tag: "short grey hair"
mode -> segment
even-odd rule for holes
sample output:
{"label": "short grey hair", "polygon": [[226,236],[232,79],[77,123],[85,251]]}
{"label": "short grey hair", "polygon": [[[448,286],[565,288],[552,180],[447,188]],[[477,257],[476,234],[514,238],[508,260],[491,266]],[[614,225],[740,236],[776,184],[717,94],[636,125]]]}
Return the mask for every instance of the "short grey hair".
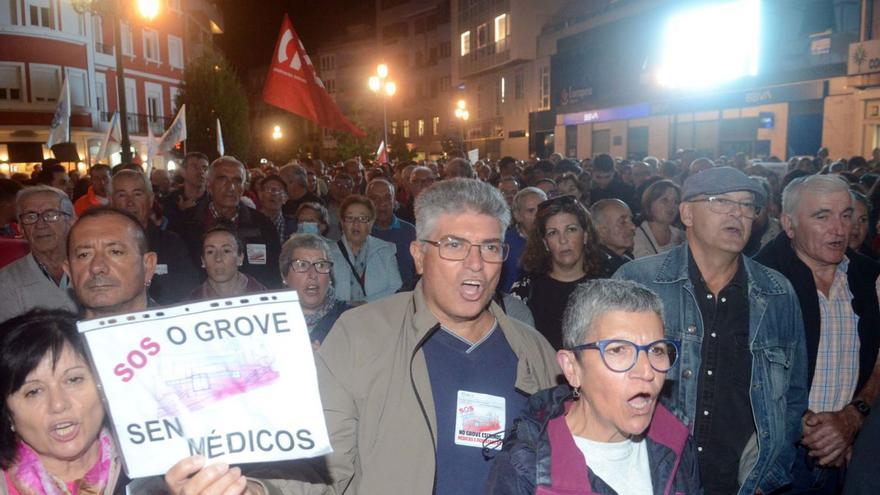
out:
{"label": "short grey hair", "polygon": [[115,183],[118,178],[133,178],[140,179],[143,183],[145,189],[151,196],[154,194],[151,182],[144,173],[130,169],[124,169],[118,171],[111,179],[111,190],[115,190]]}
{"label": "short grey hair", "polygon": [[832,194],[842,192],[850,193],[849,187],[846,181],[838,175],[834,174],[827,175],[811,175],[794,179],[785,187],[782,197],[782,213],[790,216],[796,226],[796,213],[799,207],[803,194],[806,192],[822,195]]}
{"label": "short grey hair", "polygon": [[536,195],[540,197],[542,201],[546,201],[548,198],[546,192],[539,188],[533,186],[529,186],[522,189],[514,196],[513,203],[513,209],[519,209],[521,201],[527,196],[532,194]]}
{"label": "short grey hair", "polygon": [[294,163],[290,163],[280,168],[278,173],[287,184],[293,183],[297,183],[303,186],[307,186],[308,182],[307,174],[308,174],[307,170],[301,165]]}
{"label": "short grey hair", "polygon": [[445,176],[449,178],[466,178],[471,179],[476,178],[476,173],[474,168],[468,160],[461,158],[456,158],[446,163],[445,169]]}
{"label": "short grey hair", "polygon": [[445,214],[457,215],[469,212],[491,216],[499,221],[499,237],[503,239],[505,231],[510,223],[511,214],[506,202],[498,189],[484,182],[474,179],[455,178],[439,182],[426,189],[416,198],[414,206],[416,221],[416,231],[417,239],[428,239],[433,232],[435,223],[438,217]]}
{"label": "short grey hair", "polygon": [[411,183],[413,175],[417,172],[422,171],[426,171],[430,173],[433,178],[435,176],[434,171],[428,167],[424,166],[414,166],[410,171],[408,176],[406,178],[407,182]]}
{"label": "short grey hair", "polygon": [[380,184],[386,186],[390,189],[392,197],[394,197],[396,193],[396,188],[392,182],[382,177],[378,177],[371,180],[367,185],[365,189],[365,193],[375,184]]}
{"label": "short grey hair", "polygon": [[599,224],[605,224],[607,220],[605,214],[607,210],[614,206],[620,206],[626,209],[631,215],[631,208],[623,201],[616,198],[606,198],[598,201],[591,206],[590,210],[594,223]]}
{"label": "short grey hair", "polygon": [[641,284],[632,281],[611,279],[593,279],[578,285],[569,298],[562,320],[562,337],[563,347],[567,349],[586,343],[591,332],[594,321],[609,312],[618,311],[633,313],[653,312],[663,321],[663,304],[659,296],[652,290]]}
{"label": "short grey hair", "polygon": [[215,169],[218,165],[226,163],[236,165],[240,167],[242,171],[244,184],[248,183],[248,174],[246,166],[243,163],[233,156],[229,155],[224,155],[210,163],[208,171],[208,182],[212,182]]}
{"label": "short grey hair", "polygon": [[292,257],[296,249],[314,249],[322,252],[325,259],[331,260],[330,253],[330,247],[327,241],[323,237],[309,233],[299,233],[291,236],[282,246],[279,258],[279,263],[280,273],[282,280],[286,277],[294,258]]}
{"label": "short grey hair", "polygon": [[76,218],[74,207],[70,197],[63,191],[57,188],[50,186],[41,184],[21,189],[16,195],[15,203],[16,207],[16,216],[18,217],[23,213],[22,208],[23,202],[32,195],[43,194],[51,194],[56,196],[59,202],[59,209],[68,214],[71,219]]}

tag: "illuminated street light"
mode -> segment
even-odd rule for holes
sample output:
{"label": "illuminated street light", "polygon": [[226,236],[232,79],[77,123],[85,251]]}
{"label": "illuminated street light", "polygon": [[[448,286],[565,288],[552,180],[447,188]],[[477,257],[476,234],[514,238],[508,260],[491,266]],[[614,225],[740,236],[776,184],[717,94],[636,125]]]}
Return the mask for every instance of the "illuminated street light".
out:
{"label": "illuminated street light", "polygon": [[280,126],[279,125],[275,125],[271,136],[273,140],[280,140],[283,136],[282,130]]}
{"label": "illuminated street light", "polygon": [[383,118],[384,142],[387,150],[388,146],[387,121],[387,98],[392,97],[396,92],[396,84],[392,81],[385,81],[389,74],[389,69],[387,64],[378,64],[376,71],[376,75],[368,78],[368,85],[371,91],[378,94],[381,92],[383,104]]}
{"label": "illuminated street light", "polygon": [[469,118],[469,112],[467,109],[467,105],[465,100],[461,99],[457,101],[454,111],[455,117],[461,121],[460,127],[461,127],[462,142],[462,146],[466,145],[465,144],[465,123]]}
{"label": "illuminated street light", "polygon": [[159,0],[137,0],[137,5],[138,11],[142,17],[146,19],[151,20],[158,16],[160,8],[160,4]]}
{"label": "illuminated street light", "polygon": [[[80,14],[90,13],[99,15],[108,18],[113,26],[114,36],[114,44],[117,93],[122,96],[122,91],[117,88],[125,88],[124,67],[122,49],[121,21],[126,20],[126,12],[130,11],[130,0],[71,0],[71,5],[76,12]],[[121,137],[120,142],[120,157],[121,163],[131,163],[132,159],[131,144],[129,135],[127,105],[126,98],[121,96],[116,98],[118,108]],[[144,18],[151,20],[158,16],[160,8],[160,0],[136,0],[137,11]]]}

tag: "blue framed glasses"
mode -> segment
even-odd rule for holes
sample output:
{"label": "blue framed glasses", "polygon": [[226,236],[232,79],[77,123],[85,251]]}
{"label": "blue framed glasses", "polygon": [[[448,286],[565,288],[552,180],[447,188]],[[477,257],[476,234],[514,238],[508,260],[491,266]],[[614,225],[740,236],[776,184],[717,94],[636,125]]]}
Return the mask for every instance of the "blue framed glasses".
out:
{"label": "blue framed glasses", "polygon": [[678,341],[667,339],[658,340],[645,345],[639,345],[627,340],[617,339],[601,340],[567,348],[574,352],[593,349],[598,350],[605,366],[612,371],[621,373],[626,372],[634,367],[638,359],[639,353],[643,352],[647,355],[649,364],[655,371],[663,373],[668,372],[676,363],[681,350]]}

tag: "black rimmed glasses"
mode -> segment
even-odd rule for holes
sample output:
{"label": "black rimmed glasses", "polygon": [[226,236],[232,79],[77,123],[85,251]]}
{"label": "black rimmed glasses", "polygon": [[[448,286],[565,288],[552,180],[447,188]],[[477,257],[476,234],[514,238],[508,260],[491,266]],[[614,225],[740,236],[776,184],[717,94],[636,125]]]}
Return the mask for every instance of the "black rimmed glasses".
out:
{"label": "black rimmed glasses", "polygon": [[574,352],[592,349],[598,350],[605,366],[612,371],[621,373],[626,372],[634,367],[638,359],[639,353],[643,352],[647,355],[649,364],[655,371],[664,373],[670,370],[675,364],[679,355],[679,342],[668,339],[658,340],[645,345],[639,345],[627,340],[617,339],[602,340],[572,347],[567,349]]}
{"label": "black rimmed glasses", "polygon": [[746,201],[738,201],[717,196],[709,196],[709,197],[691,200],[690,202],[708,202],[710,211],[720,214],[731,214],[738,209],[743,217],[754,219],[761,213],[761,207],[754,202]]}
{"label": "black rimmed glasses", "polygon": [[291,262],[290,268],[297,273],[307,273],[311,267],[314,267],[315,271],[320,274],[327,274],[331,272],[333,266],[333,262],[328,260],[318,260],[313,262],[306,260],[296,259]]}
{"label": "black rimmed glasses", "polygon": [[509,253],[509,245],[501,241],[489,241],[477,244],[471,242],[467,240],[449,236],[438,241],[426,240],[424,239],[419,241],[438,247],[440,258],[452,261],[461,261],[467,258],[472,247],[479,246],[479,251],[482,261],[489,263],[501,263],[505,261]]}
{"label": "black rimmed glasses", "polygon": [[40,219],[47,223],[55,223],[62,219],[65,215],[69,218],[70,214],[59,210],[47,210],[39,213],[33,212],[25,213],[19,216],[20,222],[25,225],[31,225],[36,223]]}

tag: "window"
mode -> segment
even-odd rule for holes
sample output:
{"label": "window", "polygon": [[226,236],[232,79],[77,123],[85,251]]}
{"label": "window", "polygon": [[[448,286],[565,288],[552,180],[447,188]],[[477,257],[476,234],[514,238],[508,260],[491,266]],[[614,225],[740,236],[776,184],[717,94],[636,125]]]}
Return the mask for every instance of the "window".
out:
{"label": "window", "polygon": [[131,30],[128,24],[124,22],[121,22],[121,33],[122,49],[122,53],[130,57],[134,57],[133,44],[133,39]]}
{"label": "window", "polygon": [[101,115],[102,120],[106,120],[103,114],[107,114],[107,90],[106,73],[100,72],[95,72],[95,92],[97,108]]}
{"label": "window", "polygon": [[[91,19],[92,31],[92,37],[96,44],[103,45],[104,41],[103,30],[103,18],[98,15],[92,15]],[[98,51],[103,52],[99,49]]]}
{"label": "window", "polygon": [[319,65],[321,73],[323,72],[335,69],[335,55],[326,55],[320,57]]}
{"label": "window", "polygon": [[56,66],[50,66],[34,64],[30,64],[29,68],[30,72],[32,101],[39,103],[56,103],[60,94],[61,82],[60,68]]}
{"label": "window", "polygon": [[494,29],[495,27],[494,39],[495,43],[500,43],[506,41],[509,33],[508,30],[508,18],[507,14],[502,14],[494,18]]}
{"label": "window", "polygon": [[410,124],[409,120],[404,120],[403,123],[403,137],[405,138],[409,138],[410,136]]}
{"label": "window", "polygon": [[487,45],[488,41],[487,24],[483,23],[484,24],[479,25],[477,29],[477,48],[483,48]]}
{"label": "window", "polygon": [[440,43],[439,51],[440,55],[440,58],[443,58],[450,57],[451,44],[449,41],[445,41]]}
{"label": "window", "polygon": [[425,135],[425,123],[424,119],[419,119],[418,122],[418,136],[421,137]]}
{"label": "window", "polygon": [[17,65],[0,65],[0,103],[7,102],[19,102],[23,101],[22,83],[22,68]]}
{"label": "window", "polygon": [[55,27],[53,11],[50,4],[50,0],[28,0],[27,4],[28,10],[27,10],[29,18],[28,23],[32,26],[37,26],[52,29]]}
{"label": "window", "polygon": [[158,33],[154,30],[144,29],[143,32],[144,58],[148,61],[157,62],[157,63],[161,61],[160,56]]}
{"label": "window", "polygon": [[168,0],[169,9],[180,12],[181,10],[181,0]]}
{"label": "window", "polygon": [[178,99],[180,91],[178,87],[170,87],[169,89],[170,103],[170,107],[173,114],[176,114],[178,107]]}
{"label": "window", "polygon": [[515,93],[514,98],[517,100],[522,100],[524,97],[524,76],[523,72],[519,71],[515,73],[514,88]]}
{"label": "window", "polygon": [[184,67],[183,56],[183,48],[182,39],[176,36],[168,35],[168,51],[169,63],[172,67],[181,69]]}
{"label": "window", "polygon": [[550,109],[550,66],[545,66],[540,68],[540,89],[541,103],[540,109],[545,110]]}
{"label": "window", "polygon": [[88,85],[86,72],[83,70],[71,68],[67,68],[67,74],[71,103],[71,107],[90,107],[87,90]]}
{"label": "window", "polygon": [[164,108],[162,94],[162,87],[160,84],[145,82],[144,87],[146,98],[148,119],[152,125],[158,123],[161,125],[152,127],[155,132],[162,127],[162,119],[164,112]]}
{"label": "window", "polygon": [[440,79],[439,86],[439,90],[441,93],[448,92],[450,88],[451,84],[451,76],[442,76]]}
{"label": "window", "polygon": [[471,35],[470,31],[466,31],[461,34],[461,55],[464,56],[469,54],[471,50],[470,51],[471,45]]}
{"label": "window", "polygon": [[391,124],[391,131],[392,135],[397,135],[398,124],[397,121],[392,121]]}
{"label": "window", "polygon": [[434,116],[432,119],[432,134],[435,136],[439,135],[439,128],[440,120],[439,116]]}
{"label": "window", "polygon": [[335,80],[333,79],[328,79],[323,81],[324,82],[324,86],[328,94],[333,94],[336,92],[335,87]]}

